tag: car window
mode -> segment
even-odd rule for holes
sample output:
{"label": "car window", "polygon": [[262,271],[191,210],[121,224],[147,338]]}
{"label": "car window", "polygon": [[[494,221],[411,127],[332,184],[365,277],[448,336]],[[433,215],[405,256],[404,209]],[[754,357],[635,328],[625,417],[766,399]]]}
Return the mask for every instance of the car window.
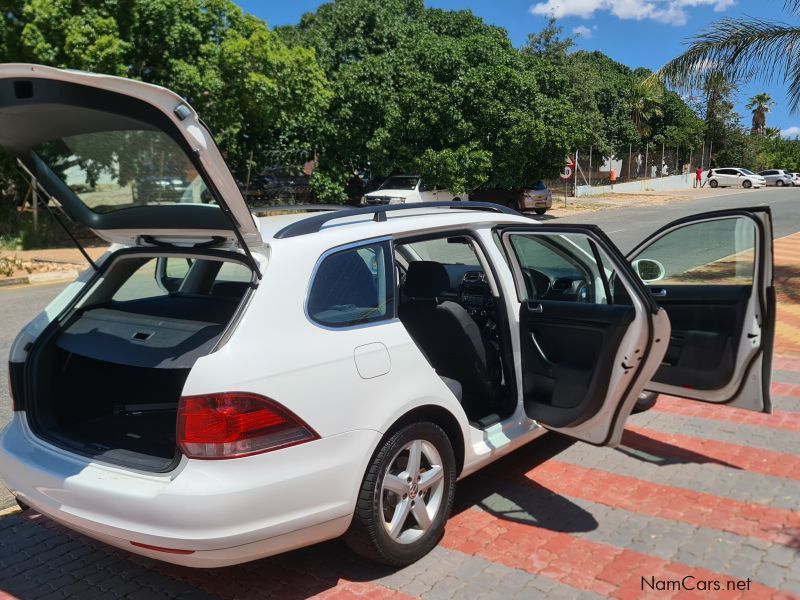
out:
{"label": "car window", "polygon": [[340,327],[364,324],[394,317],[394,293],[395,277],[389,242],[379,242],[334,252],[323,258],[316,270],[307,301],[308,316],[316,322],[325,326]]}
{"label": "car window", "polygon": [[106,213],[142,205],[189,203],[215,203],[210,192],[195,167],[177,143],[165,133],[142,126],[142,130],[102,131],[79,134],[45,142],[33,149],[47,166],[56,173],[87,207],[98,213]]}
{"label": "car window", "polygon": [[751,285],[753,277],[756,231],[754,222],[741,216],[689,224],[672,231],[655,241],[636,256],[632,266],[646,282],[670,285],[709,285]]}
{"label": "car window", "polygon": [[464,237],[455,237],[453,238],[440,238],[404,244],[404,247],[412,250],[420,260],[433,261],[445,264],[474,266],[480,270],[480,262],[474,250]]}
{"label": "car window", "polygon": [[751,171],[747,169],[739,169],[740,172],[746,175],[753,175],[755,174]]}
{"label": "car window", "polygon": [[252,278],[252,273],[248,267],[242,263],[230,262],[224,262],[216,277],[216,282],[251,282]]}
{"label": "car window", "polygon": [[600,264],[596,261],[594,253],[587,236],[579,234],[510,234],[509,239],[514,253],[519,264],[524,282],[527,299],[552,300],[604,304],[610,302],[607,291],[611,272],[604,265],[607,261],[599,250]]}
{"label": "car window", "polygon": [[158,285],[157,277],[157,258],[152,258],[143,264],[120,286],[112,297],[112,301],[126,301],[166,296],[169,292]]}

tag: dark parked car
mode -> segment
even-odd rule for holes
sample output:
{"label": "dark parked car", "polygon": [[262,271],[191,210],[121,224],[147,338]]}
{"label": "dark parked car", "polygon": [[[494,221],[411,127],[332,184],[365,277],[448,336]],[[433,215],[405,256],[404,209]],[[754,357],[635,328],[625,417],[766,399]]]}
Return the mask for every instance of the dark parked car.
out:
{"label": "dark parked car", "polygon": [[243,194],[248,201],[255,203],[272,203],[278,201],[292,201],[296,203],[306,203],[311,201],[311,193],[309,185],[310,176],[306,175],[302,170],[288,167],[274,167],[266,169],[259,174],[251,177],[249,186],[244,185],[245,178],[241,178],[240,183]]}
{"label": "dark parked car", "polygon": [[505,189],[480,189],[470,193],[470,200],[491,202],[504,205],[519,211],[533,210],[536,214],[543,215],[552,205],[552,192],[540,181],[533,186],[511,190]]}

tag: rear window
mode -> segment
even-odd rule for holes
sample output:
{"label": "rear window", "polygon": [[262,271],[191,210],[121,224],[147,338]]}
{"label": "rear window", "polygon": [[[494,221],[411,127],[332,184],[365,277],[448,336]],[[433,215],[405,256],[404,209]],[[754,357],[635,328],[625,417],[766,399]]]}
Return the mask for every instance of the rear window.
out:
{"label": "rear window", "polygon": [[395,282],[390,243],[379,242],[334,252],[323,258],[316,270],[308,297],[307,308],[309,317],[319,324],[332,327],[344,327],[365,324],[394,317],[394,288]]}
{"label": "rear window", "polygon": [[176,142],[164,132],[151,129],[142,123],[142,129],[131,129],[82,133],[45,142],[35,147],[34,152],[78,197],[88,208],[98,213],[106,213],[134,206],[170,204],[216,204],[203,180],[186,154]]}
{"label": "rear window", "polygon": [[252,281],[252,272],[246,265],[237,262],[179,257],[162,257],[148,259],[132,272],[112,296],[112,301],[123,302],[181,294],[185,295],[236,298],[243,296]]}

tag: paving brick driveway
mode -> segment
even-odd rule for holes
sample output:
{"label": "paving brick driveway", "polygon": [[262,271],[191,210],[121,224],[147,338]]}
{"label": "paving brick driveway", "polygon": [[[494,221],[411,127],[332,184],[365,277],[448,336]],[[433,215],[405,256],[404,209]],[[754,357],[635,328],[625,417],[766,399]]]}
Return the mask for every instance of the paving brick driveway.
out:
{"label": "paving brick driveway", "polygon": [[[454,513],[440,547],[418,563],[396,572],[355,559],[338,541],[239,566],[212,570],[195,570],[168,565],[109,548],[68,531],[32,511],[0,518],[0,598],[301,598],[310,597],[534,598],[689,597],[800,598],[800,271],[800,234],[776,241],[776,277],[780,300],[773,389],[774,414],[767,416],[662,397],[652,411],[632,417],[620,448],[601,449],[549,435],[459,483]],[[655,584],[689,576],[696,586],[701,581],[744,587],[738,591],[680,593],[642,589],[643,576]]]}

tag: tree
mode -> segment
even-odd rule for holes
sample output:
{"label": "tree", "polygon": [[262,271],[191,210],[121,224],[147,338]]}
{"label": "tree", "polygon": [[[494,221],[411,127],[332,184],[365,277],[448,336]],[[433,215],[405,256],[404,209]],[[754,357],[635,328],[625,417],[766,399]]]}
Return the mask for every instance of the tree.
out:
{"label": "tree", "polygon": [[565,64],[569,51],[573,48],[575,43],[573,37],[562,37],[563,33],[563,28],[557,24],[557,19],[551,16],[548,20],[546,25],[539,33],[529,34],[526,44],[522,48],[523,53],[537,56],[555,64]]}
{"label": "tree", "polygon": [[326,116],[319,165],[326,178],[343,178],[355,170],[369,167],[373,179],[409,170],[422,173],[430,184],[445,186],[460,193],[481,185],[519,187],[556,174],[580,135],[580,118],[569,105],[568,82],[561,71],[543,57],[516,51],[504,30],[488,25],[468,11],[448,11],[425,8],[421,0],[339,0],[321,5],[316,12],[304,15],[297,26],[278,29],[286,43],[313,47],[331,85],[333,97]]}
{"label": "tree", "polygon": [[766,131],[766,113],[770,110],[774,103],[770,95],[764,92],[761,92],[750,98],[746,108],[752,112],[752,126],[751,130],[753,134],[759,134],[763,135]]}
{"label": "tree", "polygon": [[650,79],[641,79],[632,85],[629,100],[631,111],[631,118],[637,131],[642,138],[647,137],[651,131],[650,122],[653,118],[663,116],[662,102],[664,95],[664,91],[658,83]]}
{"label": "tree", "polygon": [[324,74],[316,61],[313,51],[299,46],[290,48],[260,20],[245,14],[229,0],[27,0],[13,3],[17,12],[6,13],[5,27],[11,26],[18,35],[16,46],[8,49],[5,60],[18,60],[124,76],[169,87],[189,100],[209,125],[234,168],[243,168],[251,155],[258,164],[264,164],[277,149],[314,149],[319,121],[330,98]]}
{"label": "tree", "polygon": [[[776,76],[787,79],[789,98],[792,110],[797,110],[800,105],[800,63],[795,49],[800,41],[800,26],[749,18],[743,19],[724,18],[713,23],[702,33],[694,37],[688,50],[668,63],[660,69],[659,76],[668,84],[678,88],[689,89],[702,87],[710,73],[718,74],[729,81],[736,82],[753,78],[770,79]],[[800,11],[800,0],[786,0],[786,7],[793,15]]]}

